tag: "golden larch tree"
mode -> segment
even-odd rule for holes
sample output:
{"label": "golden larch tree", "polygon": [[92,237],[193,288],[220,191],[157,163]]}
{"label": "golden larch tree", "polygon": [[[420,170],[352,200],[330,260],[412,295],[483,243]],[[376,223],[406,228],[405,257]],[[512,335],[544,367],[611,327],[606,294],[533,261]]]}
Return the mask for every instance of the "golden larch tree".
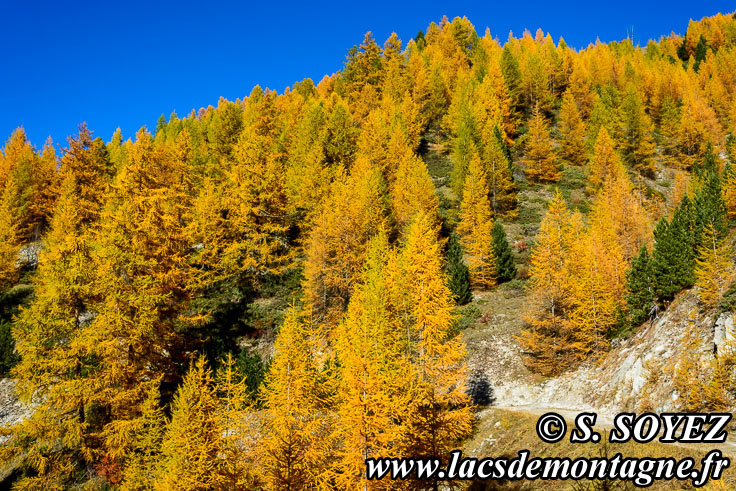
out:
{"label": "golden larch tree", "polygon": [[228,220],[224,224],[227,235],[218,258],[226,274],[234,274],[251,278],[257,273],[278,272],[291,262],[291,251],[286,235],[289,225],[286,215],[285,168],[283,155],[275,149],[270,138],[259,133],[256,125],[249,125],[244,128],[232,150],[231,165],[226,176],[226,185],[222,199]]}
{"label": "golden larch tree", "polygon": [[7,183],[0,196],[0,290],[10,287],[16,282],[19,273],[18,266],[18,253],[22,243],[21,226],[20,217],[15,202],[15,186],[12,179]]}
{"label": "golden larch tree", "polygon": [[362,268],[368,243],[376,232],[387,225],[388,204],[385,180],[379,169],[360,158],[356,163],[350,175],[338,177],[332,185],[329,195],[315,216],[315,222],[307,240],[305,270],[307,299],[313,307],[316,315],[322,317],[332,324],[336,324],[346,308],[356,279]]}
{"label": "golden larch tree", "polygon": [[486,170],[488,183],[490,204],[495,217],[501,214],[509,218],[514,218],[517,213],[517,186],[514,181],[511,162],[504,148],[503,137],[495,126],[491,134],[484,134],[484,143],[481,155],[481,160]]}
{"label": "golden larch tree", "polygon": [[89,328],[91,347],[99,363],[95,381],[101,385],[97,401],[107,414],[110,422],[101,430],[107,452],[113,456],[122,456],[133,441],[129,429],[140,416],[145,393],[142,389],[151,378],[162,377],[163,386],[170,387],[180,381],[180,367],[190,361],[192,350],[185,346],[195,328],[207,318],[191,308],[192,302],[207,285],[202,282],[203,270],[189,261],[193,243],[187,231],[193,194],[185,164],[164,145],[155,143],[150,133],[142,129],[130,150],[129,161],[117,177],[113,195],[102,214],[100,225],[95,237],[94,250],[96,274],[95,289],[100,297],[93,307],[96,315]]}
{"label": "golden larch tree", "polygon": [[171,419],[167,426],[161,450],[162,454],[158,467],[156,488],[189,490],[216,489],[223,487],[224,479],[220,453],[223,430],[217,421],[218,398],[213,386],[214,382],[211,370],[207,367],[205,357],[200,357],[192,366],[178,390],[173,402]]}
{"label": "golden larch tree", "polygon": [[589,164],[589,181],[591,188],[596,189],[600,187],[604,181],[619,178],[625,175],[625,170],[621,161],[615,149],[614,144],[606,128],[602,126],[599,131],[596,141],[593,155]]}
{"label": "golden larch tree", "polygon": [[164,409],[161,403],[159,389],[160,377],[150,381],[145,390],[146,394],[141,409],[141,415],[135,423],[133,443],[126,452],[124,466],[120,476],[120,489],[124,491],[133,491],[143,489],[154,489],[160,478],[159,471],[162,447],[166,433],[166,427],[167,421]]}
{"label": "golden larch tree", "polygon": [[227,487],[236,489],[257,487],[262,482],[262,477],[258,463],[257,440],[260,435],[255,431],[256,421],[252,406],[252,401],[246,385],[246,377],[241,374],[232,355],[228,353],[222,360],[214,378],[214,389],[218,398],[218,405],[215,415],[221,434],[219,457],[222,463],[221,472]]}
{"label": "golden larch tree", "polygon": [[722,197],[726,206],[728,217],[731,219],[736,218],[736,172],[734,172],[732,165],[729,163],[724,171],[722,181]]}
{"label": "golden larch tree", "polygon": [[413,373],[413,386],[411,390],[411,401],[406,409],[402,441],[399,447],[401,455],[432,457],[446,460],[449,451],[457,447],[462,439],[468,435],[472,426],[472,415],[470,403],[465,391],[466,367],[464,363],[464,347],[460,339],[451,335],[453,301],[443,271],[441,244],[437,236],[438,231],[427,216],[421,213],[416,216],[406,233],[405,245],[400,258],[402,276],[400,288],[405,292],[408,309],[409,334],[416,342],[412,349]]}
{"label": "golden larch tree", "polygon": [[409,401],[409,393],[405,388],[410,372],[407,360],[403,355],[405,344],[402,340],[403,332],[389,293],[391,277],[388,271],[388,263],[392,257],[385,233],[379,233],[370,243],[365,265],[355,293],[351,299],[346,319],[338,329],[336,348],[341,364],[340,402],[338,408],[337,433],[343,447],[338,456],[336,479],[340,488],[353,489],[377,485],[365,480],[365,459],[388,456],[399,440],[401,418]]}
{"label": "golden larch tree", "polygon": [[300,489],[307,483],[317,484],[326,477],[327,463],[331,457],[330,444],[332,422],[320,408],[326,403],[320,399],[317,361],[315,357],[314,334],[315,329],[309,312],[303,312],[292,306],[281,327],[275,343],[275,356],[263,387],[262,396],[266,409],[263,416],[264,436],[260,443],[261,462],[268,487],[275,489]]}
{"label": "golden larch tree", "polygon": [[557,161],[557,151],[554,141],[551,137],[543,115],[538,104],[534,106],[534,110],[529,122],[529,130],[526,136],[526,148],[525,157],[521,160],[525,167],[525,172],[531,181],[557,181],[561,176],[561,171]]}
{"label": "golden larch tree", "polygon": [[59,168],[60,177],[63,181],[67,176],[72,176],[76,187],[75,192],[78,197],[83,220],[88,223],[97,219],[108,187],[112,168],[104,148],[104,142],[98,138],[93,140],[91,131],[87,127],[85,123],[79,126],[78,135],[68,138],[68,148],[64,149]]}
{"label": "golden larch tree", "polygon": [[34,281],[35,297],[21,312],[12,330],[21,362],[12,371],[22,401],[40,401],[32,416],[11,428],[10,438],[0,452],[0,460],[7,462],[17,457],[36,472],[37,476],[28,479],[27,483],[48,489],[63,486],[80,465],[90,465],[95,459],[99,445],[91,435],[100,429],[90,425],[89,421],[100,386],[96,382],[97,369],[89,325],[92,317],[90,313],[96,294],[93,284],[94,270],[89,231],[83,224],[85,214],[75,191],[76,185],[72,176],[67,176],[39,261],[38,271]]}
{"label": "golden larch tree", "polygon": [[585,141],[586,137],[586,128],[579,111],[578,106],[571,91],[567,90],[564,95],[562,101],[559,118],[560,142],[560,156],[563,161],[573,165],[584,165],[587,153]]}
{"label": "golden larch tree", "polygon": [[399,228],[403,228],[410,222],[413,215],[420,210],[431,216],[437,216],[439,204],[435,192],[435,188],[425,164],[421,158],[413,152],[408,145],[403,145],[400,149],[397,156],[398,161],[393,180],[389,187],[390,192],[393,215]]}
{"label": "golden larch tree", "polygon": [[577,351],[576,355],[579,362],[591,355],[599,356],[608,350],[609,345],[608,336],[610,330],[617,322],[624,292],[624,276],[626,265],[621,247],[618,241],[613,220],[604,208],[593,208],[590,228],[577,240],[572,243],[566,266],[570,279],[569,318],[574,330],[573,334]]}
{"label": "golden larch tree", "polygon": [[56,200],[60,191],[60,185],[59,176],[57,171],[58,161],[52,141],[49,137],[44,146],[43,151],[37,160],[34,172],[34,179],[33,194],[29,212],[29,230],[31,238],[37,238],[48,229],[54,210]]}
{"label": "golden larch tree", "polygon": [[462,243],[469,256],[469,263],[473,282],[480,288],[488,288],[495,285],[495,260],[492,243],[492,235],[493,221],[488,197],[487,176],[481,164],[478,154],[474,152],[470,159],[468,171],[465,181],[458,228]]}
{"label": "golden larch tree", "polygon": [[629,178],[627,173],[623,171],[617,174],[609,175],[602,183],[597,195],[593,210],[596,214],[608,216],[615,232],[617,242],[622,249],[625,259],[630,260],[637,254],[641,246],[648,243],[651,239],[652,231],[652,220],[647,209],[647,203],[640,189],[634,187]]}
{"label": "golden larch tree", "polygon": [[571,363],[576,356],[574,342],[574,327],[568,319],[570,288],[570,278],[566,271],[566,260],[569,254],[570,243],[580,234],[583,225],[574,223],[561,193],[557,191],[541,224],[531,256],[530,278],[530,309],[525,316],[530,328],[522,332],[518,339],[524,353],[527,365],[544,374],[558,373]]}
{"label": "golden larch tree", "polygon": [[708,225],[703,236],[703,241],[696,264],[695,274],[696,278],[696,285],[699,289],[698,294],[701,301],[708,307],[713,307],[719,302],[726,290],[730,285],[734,277],[731,249],[718,235],[713,226]]}

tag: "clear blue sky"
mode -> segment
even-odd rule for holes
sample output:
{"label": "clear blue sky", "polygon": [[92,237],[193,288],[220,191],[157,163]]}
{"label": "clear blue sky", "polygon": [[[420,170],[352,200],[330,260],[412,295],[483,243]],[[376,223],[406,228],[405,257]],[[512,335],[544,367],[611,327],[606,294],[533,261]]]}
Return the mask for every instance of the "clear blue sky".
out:
{"label": "clear blue sky", "polygon": [[144,124],[151,128],[162,113],[185,115],[192,109],[215,104],[220,96],[233,100],[248,94],[255,84],[281,91],[295,81],[310,77],[317,82],[325,75],[340,70],[347,48],[360,43],[365,32],[371,30],[380,44],[394,31],[405,41],[442,17],[467,16],[481,35],[488,26],[492,34],[505,41],[510,30],[519,36],[526,27],[533,32],[539,27],[551,33],[555,41],[562,35],[570,46],[583,47],[599,38],[603,41],[620,40],[633,27],[635,39],[642,43],[673,31],[684,34],[689,19],[733,10],[734,4],[726,1],[652,2],[615,0],[601,4],[581,2],[582,6],[560,1],[535,2],[525,1],[442,2],[376,1],[351,2],[273,1],[223,3],[213,0],[158,2],[115,2],[0,0],[0,47],[0,140],[5,141],[16,126],[24,126],[32,142],[39,147],[50,134],[57,144],[66,145],[66,136],[74,133],[78,124],[85,120],[96,135],[108,140],[118,125],[127,139]]}

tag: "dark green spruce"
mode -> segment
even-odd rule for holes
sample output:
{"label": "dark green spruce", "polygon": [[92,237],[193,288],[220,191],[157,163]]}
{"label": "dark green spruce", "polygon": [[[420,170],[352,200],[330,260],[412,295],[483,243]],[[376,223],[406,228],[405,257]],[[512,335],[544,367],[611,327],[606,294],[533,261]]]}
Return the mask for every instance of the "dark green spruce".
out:
{"label": "dark green spruce", "polygon": [[655,292],[660,300],[669,301],[673,299],[675,295],[684,289],[689,288],[694,285],[695,251],[696,247],[695,234],[696,223],[694,206],[686,194],[673,215],[671,222],[667,221],[666,217],[661,218],[654,231],[655,244],[652,256],[652,264],[655,280]]}
{"label": "dark green spruce", "polygon": [[514,263],[512,251],[507,239],[505,231],[500,222],[496,219],[492,231],[492,238],[495,257],[496,275],[498,283],[508,282],[516,277],[516,268]]}
{"label": "dark green spruce", "polygon": [[470,287],[470,275],[469,270],[463,259],[463,250],[457,234],[453,232],[450,236],[447,244],[446,269],[448,276],[448,285],[457,304],[462,305],[466,304],[472,299],[472,295]]}
{"label": "dark green spruce", "polygon": [[630,325],[634,327],[641,325],[648,317],[656,301],[654,272],[652,264],[652,259],[649,254],[646,246],[642,245],[638,255],[633,260],[630,268],[626,275],[626,287],[627,293],[626,297],[628,316]]}

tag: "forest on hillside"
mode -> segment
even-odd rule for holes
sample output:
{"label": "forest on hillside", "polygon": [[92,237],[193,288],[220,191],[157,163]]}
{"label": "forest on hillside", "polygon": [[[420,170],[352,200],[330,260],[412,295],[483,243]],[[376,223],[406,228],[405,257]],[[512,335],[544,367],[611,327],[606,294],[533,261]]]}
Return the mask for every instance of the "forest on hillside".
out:
{"label": "forest on hillside", "polygon": [[[733,224],[736,204],[736,13],[690,21],[686,35],[669,34],[642,47],[625,40],[575,50],[539,31],[501,41],[487,31],[480,35],[467,18],[443,19],[404,44],[394,33],[381,46],[370,33],[347,53],[343,68],[316,83],[308,78],[279,93],[256,86],[243,100],[224,100],[183,117],[174,113],[126,140],[119,130],[106,142],[83,123],[58,154],[52,142],[37,150],[20,127],[8,137],[0,158],[0,373],[13,379],[19,399],[33,408],[29,418],[0,429],[0,464],[14,489],[437,489],[437,481],[366,481],[365,458],[390,456],[447,458],[474,430],[476,410],[490,399],[466,367],[461,331],[476,319],[476,295],[509,283],[526,294],[523,329],[515,338],[528,368],[547,378],[601,358],[613,343],[665,311],[680,292],[693,288],[705,312],[736,309],[736,284]],[[736,350],[722,352],[713,362],[680,364],[676,374],[684,410],[731,410],[736,404]]]}

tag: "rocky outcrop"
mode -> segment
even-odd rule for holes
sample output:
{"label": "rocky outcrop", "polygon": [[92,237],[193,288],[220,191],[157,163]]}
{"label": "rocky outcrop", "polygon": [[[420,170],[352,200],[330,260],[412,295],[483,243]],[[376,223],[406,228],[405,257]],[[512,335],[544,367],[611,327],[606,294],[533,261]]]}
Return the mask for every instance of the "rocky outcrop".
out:
{"label": "rocky outcrop", "polygon": [[26,266],[32,268],[36,268],[38,265],[39,256],[43,246],[42,241],[35,241],[21,247],[18,253],[16,264],[17,267],[21,267]]}
{"label": "rocky outcrop", "polygon": [[[678,410],[678,396],[671,379],[671,373],[682,355],[683,341],[688,325],[693,324],[698,337],[696,352],[686,354],[704,359],[713,357],[718,345],[723,350],[726,342],[736,339],[736,330],[732,314],[726,313],[716,319],[700,312],[695,292],[685,292],[676,299],[660,317],[640,327],[633,336],[614,344],[611,350],[598,362],[590,362],[572,371],[537,384],[530,383],[528,378],[503,378],[503,371],[490,366],[486,372],[493,386],[497,406],[505,407],[539,407],[578,410],[595,410],[604,417],[611,417],[621,411],[640,412],[644,410],[665,411]],[[507,365],[510,357],[521,356],[520,350],[513,348],[513,340],[497,352]]]}
{"label": "rocky outcrop", "polygon": [[736,345],[736,328],[734,328],[734,320],[733,313],[729,312],[723,312],[718,318],[715,324],[713,342],[715,353],[722,352],[725,350],[733,350]]}
{"label": "rocky outcrop", "polygon": [[10,378],[0,379],[0,426],[5,427],[9,427],[20,422],[29,417],[32,411],[31,408],[23,404],[19,401],[15,392],[15,387],[16,383]]}

